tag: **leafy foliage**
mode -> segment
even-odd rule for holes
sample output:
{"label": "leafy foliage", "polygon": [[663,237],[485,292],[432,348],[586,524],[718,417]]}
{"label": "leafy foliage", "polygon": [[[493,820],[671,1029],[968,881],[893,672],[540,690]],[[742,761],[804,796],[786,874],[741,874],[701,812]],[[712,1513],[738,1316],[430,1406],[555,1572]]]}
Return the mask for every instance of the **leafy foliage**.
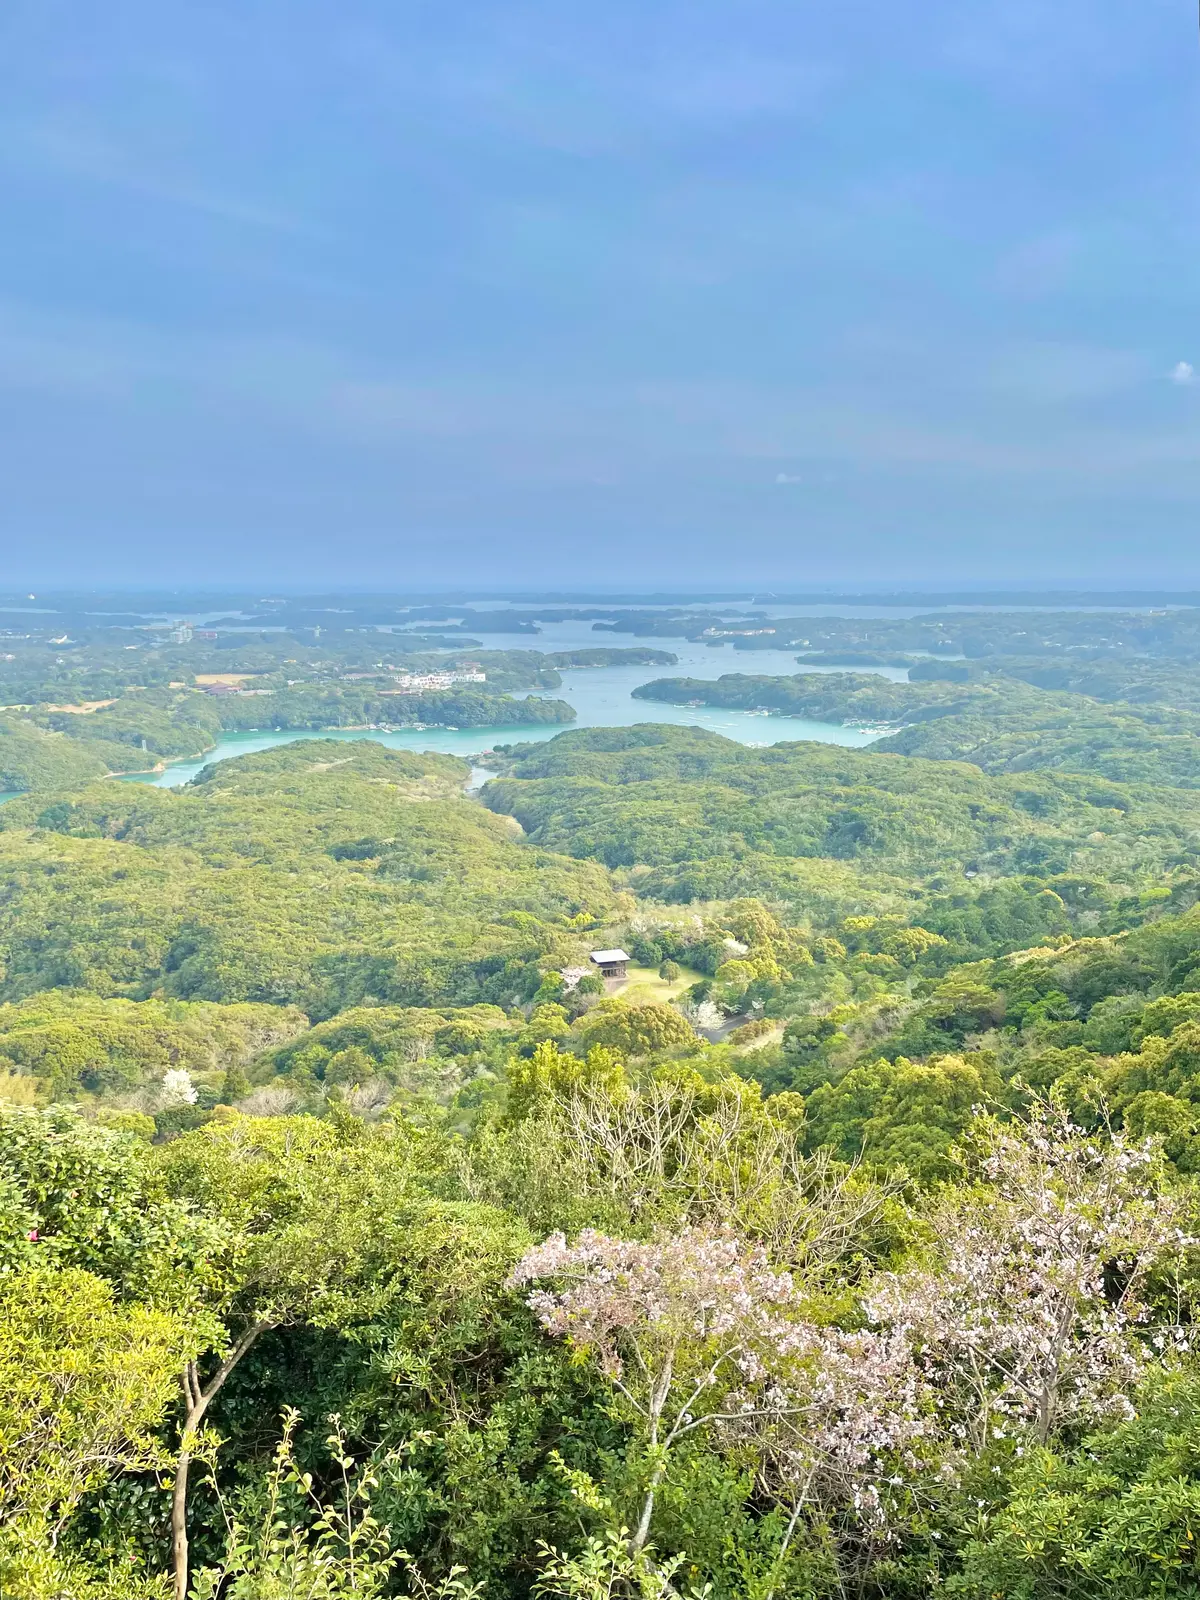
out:
{"label": "leafy foliage", "polygon": [[541,982],[537,964],[574,917],[604,915],[615,905],[614,890],[601,870],[526,847],[505,825],[465,799],[427,804],[463,766],[443,758],[314,743],[290,752],[247,757],[184,792],[103,786],[50,806],[30,798],[5,808],[0,848],[9,890],[0,911],[0,949],[7,995],[15,999],[55,986],[142,999],[157,991],[180,999],[298,1006],[323,1016],[370,996],[403,1004],[520,1000]]}
{"label": "leafy foliage", "polygon": [[[361,631],[400,622],[494,632],[488,614],[358,606],[350,623],[282,601],[261,634],[169,647],[127,618],[119,647],[89,634],[74,661],[24,643],[0,672],[15,689],[0,743],[22,795],[0,814],[0,1583],[31,1600],[160,1600],[173,1578],[179,1596],[609,1600],[706,1594],[713,1600],[1192,1594],[1196,1589],[1197,1177],[1200,1172],[1200,870],[1193,754],[1200,636],[1191,617],[1039,616],[932,618],[780,618],[773,640],[832,657],[905,659],[909,683],[845,674],[726,678],[695,691],[717,702],[903,725],[870,751],[791,743],[755,750],[686,726],[586,729],[500,750],[481,806],[463,761],[318,738],[209,767],[182,792],[95,781],[122,766],[204,748],[225,727],[410,716],[558,718],[554,702],[499,700],[508,690],[557,687],[555,659],[449,642],[450,660],[487,659],[487,693],[391,696],[392,675],[447,662],[427,641]],[[683,608],[603,614],[602,626],[651,638],[704,634],[712,616]],[[190,681],[225,664],[268,692],[205,697]],[[619,944],[633,957],[628,985],[597,977],[590,952]],[[137,636],[138,684],[121,654]]]}

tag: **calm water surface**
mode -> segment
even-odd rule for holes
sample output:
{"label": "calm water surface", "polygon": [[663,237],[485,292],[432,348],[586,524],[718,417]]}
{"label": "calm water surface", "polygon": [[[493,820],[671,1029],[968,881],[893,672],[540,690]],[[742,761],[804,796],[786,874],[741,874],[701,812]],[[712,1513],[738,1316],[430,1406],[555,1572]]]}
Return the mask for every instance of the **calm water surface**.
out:
{"label": "calm water surface", "polygon": [[[878,732],[794,718],[701,707],[681,707],[632,699],[631,690],[660,676],[686,676],[714,680],[727,672],[777,676],[800,672],[794,650],[737,651],[676,640],[635,640],[629,636],[593,631],[587,621],[544,624],[538,634],[482,634],[482,648],[537,650],[549,653],[583,647],[627,648],[641,644],[670,651],[679,657],[677,666],[633,666],[564,670],[560,690],[537,692],[546,698],[565,699],[579,714],[570,727],[626,726],[646,722],[703,726],[744,744],[762,746],[784,741],[811,740],[861,748],[879,737]],[[188,782],[207,764],[305,739],[373,739],[390,748],[442,752],[469,758],[499,743],[545,741],[564,731],[564,724],[499,726],[458,730],[441,728],[397,730],[272,731],[229,734],[201,759],[171,763],[163,773],[138,775],[132,780],[172,787]],[[880,668],[873,671],[894,681],[906,681],[905,669]]]}

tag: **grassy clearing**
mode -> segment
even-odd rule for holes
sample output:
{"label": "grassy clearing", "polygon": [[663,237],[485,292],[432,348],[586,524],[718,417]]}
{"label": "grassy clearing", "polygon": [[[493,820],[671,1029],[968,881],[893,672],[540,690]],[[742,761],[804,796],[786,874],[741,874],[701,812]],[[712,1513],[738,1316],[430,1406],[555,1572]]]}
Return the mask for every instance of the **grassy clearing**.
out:
{"label": "grassy clearing", "polygon": [[622,998],[633,1003],[650,1001],[664,1003],[678,998],[692,985],[703,980],[704,975],[692,969],[682,967],[680,978],[671,983],[659,977],[657,969],[652,967],[643,967],[630,963],[628,982],[619,989]]}

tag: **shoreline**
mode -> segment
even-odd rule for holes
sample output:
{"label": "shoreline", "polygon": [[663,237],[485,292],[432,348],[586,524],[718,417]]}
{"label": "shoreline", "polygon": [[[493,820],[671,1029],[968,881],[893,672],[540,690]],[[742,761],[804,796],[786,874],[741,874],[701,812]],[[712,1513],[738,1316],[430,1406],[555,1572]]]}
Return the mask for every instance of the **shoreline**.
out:
{"label": "shoreline", "polygon": [[[199,761],[218,748],[225,739],[243,734],[249,737],[268,735],[284,737],[288,735],[319,737],[324,734],[349,733],[381,733],[418,732],[433,730],[456,732],[465,731],[448,724],[407,723],[396,725],[360,724],[341,724],[318,728],[280,728],[223,730],[222,737],[197,752],[171,757],[164,757],[152,766],[108,772],[102,776],[108,779],[133,779],[160,775],[174,766]],[[492,753],[490,746],[476,754],[487,755]],[[471,762],[474,758],[472,754],[460,758]],[[35,791],[15,791],[16,795]],[[530,724],[537,727],[545,724]],[[565,728],[571,724],[561,724]]]}

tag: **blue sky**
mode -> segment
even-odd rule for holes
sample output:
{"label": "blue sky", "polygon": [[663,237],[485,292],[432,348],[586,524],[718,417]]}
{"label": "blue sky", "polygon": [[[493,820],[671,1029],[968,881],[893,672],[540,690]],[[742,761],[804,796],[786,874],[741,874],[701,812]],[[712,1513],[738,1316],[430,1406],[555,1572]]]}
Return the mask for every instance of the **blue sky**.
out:
{"label": "blue sky", "polygon": [[0,13],[0,581],[517,585],[903,583],[1195,583],[1200,577],[1200,44],[1183,0],[650,0],[585,5],[523,0],[210,0],[192,7],[151,0],[9,0]]}

